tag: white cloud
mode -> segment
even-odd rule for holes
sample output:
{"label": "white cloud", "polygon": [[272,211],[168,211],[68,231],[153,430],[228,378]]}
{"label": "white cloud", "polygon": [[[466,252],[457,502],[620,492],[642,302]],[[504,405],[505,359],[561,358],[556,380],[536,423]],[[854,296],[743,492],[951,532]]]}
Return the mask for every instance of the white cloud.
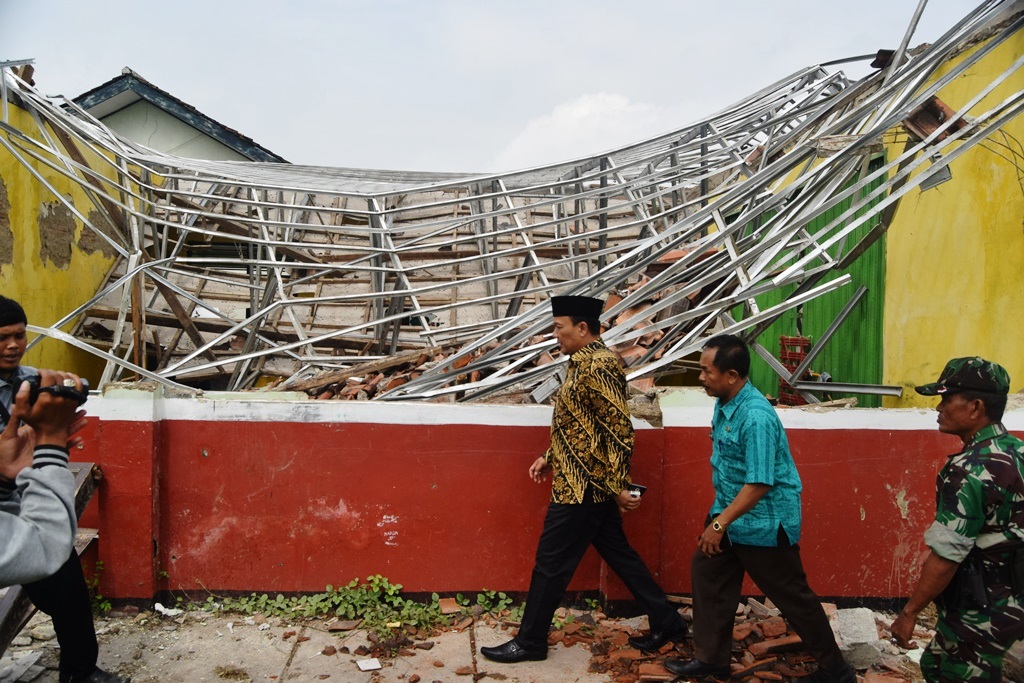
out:
{"label": "white cloud", "polygon": [[488,170],[505,171],[588,156],[635,142],[685,126],[686,122],[681,108],[660,106],[642,102],[631,102],[625,95],[601,92],[584,94],[555,106],[551,112],[530,120],[525,126],[490,162]]}

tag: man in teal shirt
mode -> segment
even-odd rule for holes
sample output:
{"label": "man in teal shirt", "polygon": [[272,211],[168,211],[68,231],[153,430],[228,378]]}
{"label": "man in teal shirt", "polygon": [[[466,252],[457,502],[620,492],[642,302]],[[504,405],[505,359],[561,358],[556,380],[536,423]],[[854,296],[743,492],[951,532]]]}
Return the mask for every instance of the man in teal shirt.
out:
{"label": "man in teal shirt", "polygon": [[700,381],[707,393],[717,399],[712,424],[712,464],[715,499],[692,561],[694,660],[670,660],[664,664],[669,671],[683,677],[729,676],[735,608],[739,602],[744,574],[748,574],[788,621],[820,666],[808,681],[856,683],[856,674],[843,658],[818,597],[808,585],[798,548],[801,526],[801,483],[779,418],[764,396],[748,380],[750,357],[746,343],[732,335],[719,335],[707,341],[700,359]]}

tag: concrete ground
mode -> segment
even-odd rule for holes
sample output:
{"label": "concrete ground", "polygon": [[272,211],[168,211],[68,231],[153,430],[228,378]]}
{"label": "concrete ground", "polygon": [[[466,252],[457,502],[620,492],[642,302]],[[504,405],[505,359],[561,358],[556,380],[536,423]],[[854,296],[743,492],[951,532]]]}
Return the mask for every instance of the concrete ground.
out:
{"label": "concrete ground", "polygon": [[[372,650],[381,651],[363,630],[333,631],[325,621],[289,622],[273,617],[213,614],[198,611],[168,616],[147,611],[139,614],[97,618],[101,668],[131,676],[134,683],[217,683],[229,681],[257,683],[323,681],[334,683],[452,683],[493,680],[509,683],[602,683],[671,680],[659,663],[666,657],[691,657],[690,641],[676,647],[666,646],[659,655],[645,655],[629,647],[626,636],[647,629],[646,619],[611,620],[580,612],[579,623],[590,623],[590,637],[567,625],[551,634],[548,660],[514,665],[497,664],[479,656],[479,647],[504,643],[515,632],[485,614],[475,621],[464,616],[455,628],[411,634],[394,656],[374,659]],[[0,661],[0,683],[57,683],[58,649],[48,616],[37,614]],[[860,670],[862,683],[904,683],[919,680],[920,672],[907,664],[907,655],[884,654],[882,665]],[[761,668],[759,658],[754,669],[764,678],[798,683],[807,674],[789,672],[808,657],[797,651],[778,659],[776,671],[787,671],[785,676]],[[1007,659],[1003,680],[1024,683],[1024,643],[1018,643]],[[753,624],[767,632],[770,620],[739,619],[736,632]],[[888,623],[892,615],[874,614],[868,621]],[[890,649],[885,632],[878,644]],[[590,672],[594,665],[610,673]],[[923,644],[931,633],[922,630]],[[749,678],[749,670],[736,675]]]}
{"label": "concrete ground", "polygon": [[[613,680],[608,674],[587,673],[591,654],[583,643],[567,648],[560,644],[551,647],[547,661],[508,665],[493,663],[478,655],[478,647],[502,643],[512,635],[495,624],[479,621],[461,631],[449,630],[435,633],[391,659],[379,659],[380,669],[361,671],[359,665],[373,657],[356,653],[360,646],[372,647],[364,630],[330,633],[325,622],[317,621],[293,625],[280,620],[191,612],[173,618],[146,612],[136,616],[97,619],[97,630],[100,636],[100,667],[131,676],[134,683],[268,682],[277,681],[327,681],[335,683],[422,683],[494,680],[510,683],[608,683]],[[57,683],[58,649],[54,640],[37,640],[28,634],[53,637],[46,616],[37,614],[13,646],[0,661],[0,683]]]}

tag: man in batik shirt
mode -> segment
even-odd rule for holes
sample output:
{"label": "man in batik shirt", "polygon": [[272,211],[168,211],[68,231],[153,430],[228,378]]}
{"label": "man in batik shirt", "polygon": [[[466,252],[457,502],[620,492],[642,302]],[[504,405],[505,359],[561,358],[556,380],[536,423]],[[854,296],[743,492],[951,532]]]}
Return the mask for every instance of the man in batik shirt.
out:
{"label": "man in batik shirt", "polygon": [[934,599],[940,613],[935,635],[921,659],[922,672],[928,682],[966,682],[1001,681],[1004,654],[1014,642],[1024,637],[1024,449],[1024,441],[1007,433],[1001,422],[1009,389],[1009,377],[1004,367],[978,357],[957,358],[948,362],[937,382],[916,387],[918,394],[942,396],[937,408],[939,431],[960,436],[965,448],[949,457],[937,477],[937,517],[923,537],[929,551],[913,594],[891,626],[892,635],[902,647],[910,647],[917,615]]}
{"label": "man in batik shirt", "polygon": [[651,634],[629,639],[636,648],[654,652],[667,642],[683,638],[688,629],[624,534],[620,510],[635,510],[641,499],[629,494],[629,464],[635,438],[627,405],[626,381],[615,354],[599,339],[602,300],[588,297],[564,296],[552,298],[554,336],[562,353],[570,356],[567,378],[555,400],[549,450],[529,467],[529,477],[539,484],[549,470],[553,473],[552,495],[538,547],[532,578],[518,636],[500,646],[480,648],[483,655],[494,661],[510,663],[547,658],[547,635],[554,614],[585,551],[591,544],[621,579],[649,616]]}

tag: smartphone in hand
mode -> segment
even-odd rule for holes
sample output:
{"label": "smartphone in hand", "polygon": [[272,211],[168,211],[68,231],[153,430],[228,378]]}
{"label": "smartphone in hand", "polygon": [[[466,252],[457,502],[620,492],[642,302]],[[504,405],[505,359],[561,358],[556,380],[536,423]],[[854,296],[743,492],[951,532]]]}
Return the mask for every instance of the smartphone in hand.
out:
{"label": "smartphone in hand", "polygon": [[647,489],[647,487],[645,486],[633,483],[627,484],[627,488],[631,496],[635,498],[640,498]]}

